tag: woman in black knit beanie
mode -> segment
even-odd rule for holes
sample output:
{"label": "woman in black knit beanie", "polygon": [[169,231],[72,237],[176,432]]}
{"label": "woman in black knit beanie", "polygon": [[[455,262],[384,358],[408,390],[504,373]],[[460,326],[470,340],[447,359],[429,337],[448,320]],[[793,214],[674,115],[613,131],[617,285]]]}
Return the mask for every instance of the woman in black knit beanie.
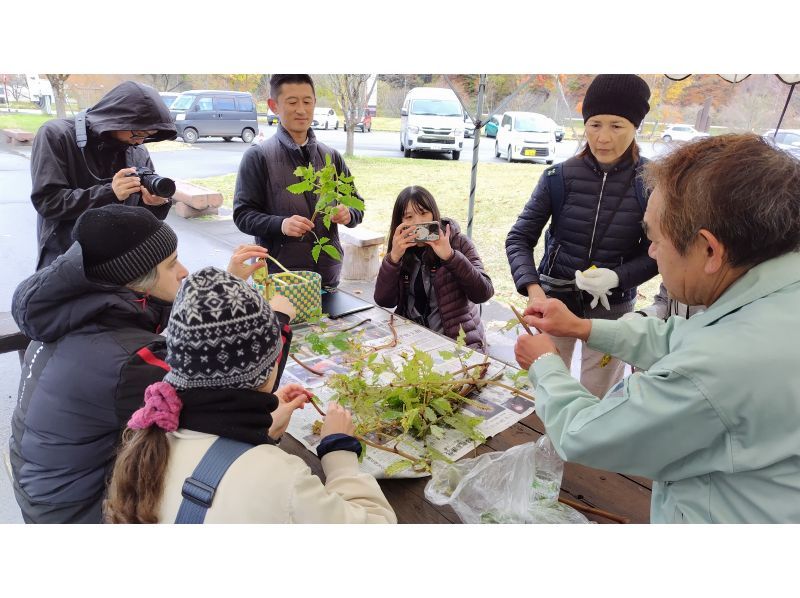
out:
{"label": "woman in black knit beanie", "polygon": [[[647,201],[647,194],[639,178],[646,159],[641,157],[635,138],[637,129],[649,110],[650,89],[644,80],[633,74],[603,74],[595,77],[587,90],[582,105],[586,143],[575,157],[545,170],[518,220],[507,236],[506,251],[517,291],[528,298],[528,309],[532,309],[536,301],[548,297],[560,298],[576,315],[588,318],[616,319],[634,310],[638,285],[657,275],[657,265],[647,252],[649,243],[642,232],[641,223]],[[581,352],[581,383],[595,395],[601,397],[623,377],[624,364],[615,359],[609,360],[583,344]],[[571,364],[575,340],[555,338],[558,349],[568,368]],[[544,254],[537,270],[533,260],[533,250],[549,220],[550,226],[546,233]]]}
{"label": "woman in black knit beanie", "polygon": [[[121,431],[139,405],[145,388],[167,374],[164,331],[180,283],[188,273],[177,257],[177,237],[171,227],[144,208],[113,204],[84,211],[73,228],[74,243],[65,254],[21,283],[13,294],[12,313],[21,331],[32,341],[25,355],[18,401],[13,415],[10,454],[16,498],[26,523],[100,523],[103,498]],[[229,264],[229,271],[245,279],[259,266],[243,263],[247,258],[266,255],[266,250],[257,246],[240,246]]]}

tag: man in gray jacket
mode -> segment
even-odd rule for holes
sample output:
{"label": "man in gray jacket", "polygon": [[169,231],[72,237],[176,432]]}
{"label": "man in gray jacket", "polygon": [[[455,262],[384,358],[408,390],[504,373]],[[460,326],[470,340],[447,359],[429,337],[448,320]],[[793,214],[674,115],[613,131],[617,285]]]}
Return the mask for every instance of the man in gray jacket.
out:
{"label": "man in gray jacket", "polygon": [[[316,170],[324,167],[326,155],[330,155],[332,162],[340,175],[350,176],[350,172],[340,154],[335,150],[319,142],[310,127],[316,102],[313,80],[307,74],[273,75],[270,80],[269,107],[281,119],[275,136],[245,151],[239,168],[234,195],[234,222],[243,233],[254,235],[256,243],[268,249],[269,254],[289,269],[317,271],[321,276],[323,287],[336,287],[339,282],[341,263],[323,252],[316,263],[311,254],[314,238],[309,232],[313,230],[318,237],[328,237],[331,243],[341,254],[342,250],[338,233],[338,225],[354,227],[363,220],[363,211],[341,205],[331,221],[330,229],[325,228],[322,217],[311,220],[318,197],[311,192],[297,195],[287,192],[287,187],[302,180],[293,174],[296,167],[312,164]],[[269,263],[270,272],[277,272],[277,265]]]}

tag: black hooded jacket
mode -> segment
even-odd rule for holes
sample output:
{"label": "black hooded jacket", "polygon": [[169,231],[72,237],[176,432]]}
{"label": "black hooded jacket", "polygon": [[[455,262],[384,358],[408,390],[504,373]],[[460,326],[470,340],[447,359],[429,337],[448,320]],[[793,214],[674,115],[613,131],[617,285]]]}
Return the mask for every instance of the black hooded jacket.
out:
{"label": "black hooded jacket", "polygon": [[165,340],[158,332],[166,326],[172,305],[141,296],[124,287],[90,281],[85,277],[81,247],[77,242],[50,266],[23,281],[15,291],[12,304],[13,316],[21,331],[33,340],[26,353],[18,398],[12,420],[12,436],[9,443],[15,493],[25,521],[47,523],[100,522],[103,496],[120,435],[132,413],[140,406],[147,386],[162,379],[169,367],[163,361],[166,354]]}
{"label": "black hooded jacket", "polygon": [[[176,138],[176,128],[168,110],[155,89],[128,80],[110,91],[87,111],[86,121],[88,141],[83,154],[77,145],[74,119],[55,119],[47,122],[39,130],[34,139],[31,158],[32,189],[31,200],[38,213],[37,225],[38,247],[37,270],[41,269],[67,250],[72,243],[72,228],[78,217],[87,210],[118,202],[111,186],[110,178],[123,168],[137,166],[153,168],[147,149],[114,140],[107,134],[112,131],[157,130],[156,134],[145,142],[169,140]],[[148,206],[143,203],[138,192],[125,199],[125,205],[138,205],[148,208],[160,219],[166,218],[171,204]],[[101,179],[110,179],[106,182],[98,181],[92,174]]]}

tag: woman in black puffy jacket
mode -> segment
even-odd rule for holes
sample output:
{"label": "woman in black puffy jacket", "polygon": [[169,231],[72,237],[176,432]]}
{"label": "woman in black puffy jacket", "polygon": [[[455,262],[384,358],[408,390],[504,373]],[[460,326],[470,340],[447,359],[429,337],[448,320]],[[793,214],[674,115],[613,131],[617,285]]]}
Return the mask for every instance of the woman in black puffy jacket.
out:
{"label": "woman in black puffy jacket", "polygon": [[[649,245],[641,226],[647,198],[639,177],[646,159],[640,156],[635,137],[637,128],[649,110],[649,86],[637,75],[597,75],[587,90],[582,109],[587,144],[578,155],[544,172],[519,218],[507,236],[506,250],[516,289],[531,302],[548,296],[562,299],[576,315],[589,318],[616,319],[633,310],[639,285],[657,274],[657,264],[646,254]],[[624,364],[614,359],[609,361],[583,344],[581,351],[581,383],[596,396],[602,396],[623,377]],[[546,234],[544,255],[537,271],[533,259],[533,251],[547,222],[553,218]],[[570,368],[575,339],[555,339],[563,360]]]}

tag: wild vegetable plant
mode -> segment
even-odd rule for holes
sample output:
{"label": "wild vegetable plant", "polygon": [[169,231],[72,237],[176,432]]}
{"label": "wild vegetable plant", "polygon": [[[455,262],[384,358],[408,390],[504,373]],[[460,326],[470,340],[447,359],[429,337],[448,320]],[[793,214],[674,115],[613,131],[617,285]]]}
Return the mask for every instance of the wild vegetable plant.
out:
{"label": "wild vegetable plant", "polygon": [[[299,182],[288,186],[287,190],[295,194],[300,194],[311,191],[318,197],[314,212],[310,219],[313,223],[321,215],[326,229],[330,229],[331,221],[337,210],[338,205],[342,205],[359,210],[364,210],[364,202],[354,195],[353,177],[340,175],[332,163],[330,155],[326,154],[324,167],[316,171],[311,163],[306,167],[301,166],[296,168],[293,174],[303,179]],[[312,257],[317,263],[320,255],[323,251],[333,259],[341,260],[341,255],[334,245],[330,243],[330,237],[319,237],[312,228],[311,232],[317,241],[312,249]]]}

